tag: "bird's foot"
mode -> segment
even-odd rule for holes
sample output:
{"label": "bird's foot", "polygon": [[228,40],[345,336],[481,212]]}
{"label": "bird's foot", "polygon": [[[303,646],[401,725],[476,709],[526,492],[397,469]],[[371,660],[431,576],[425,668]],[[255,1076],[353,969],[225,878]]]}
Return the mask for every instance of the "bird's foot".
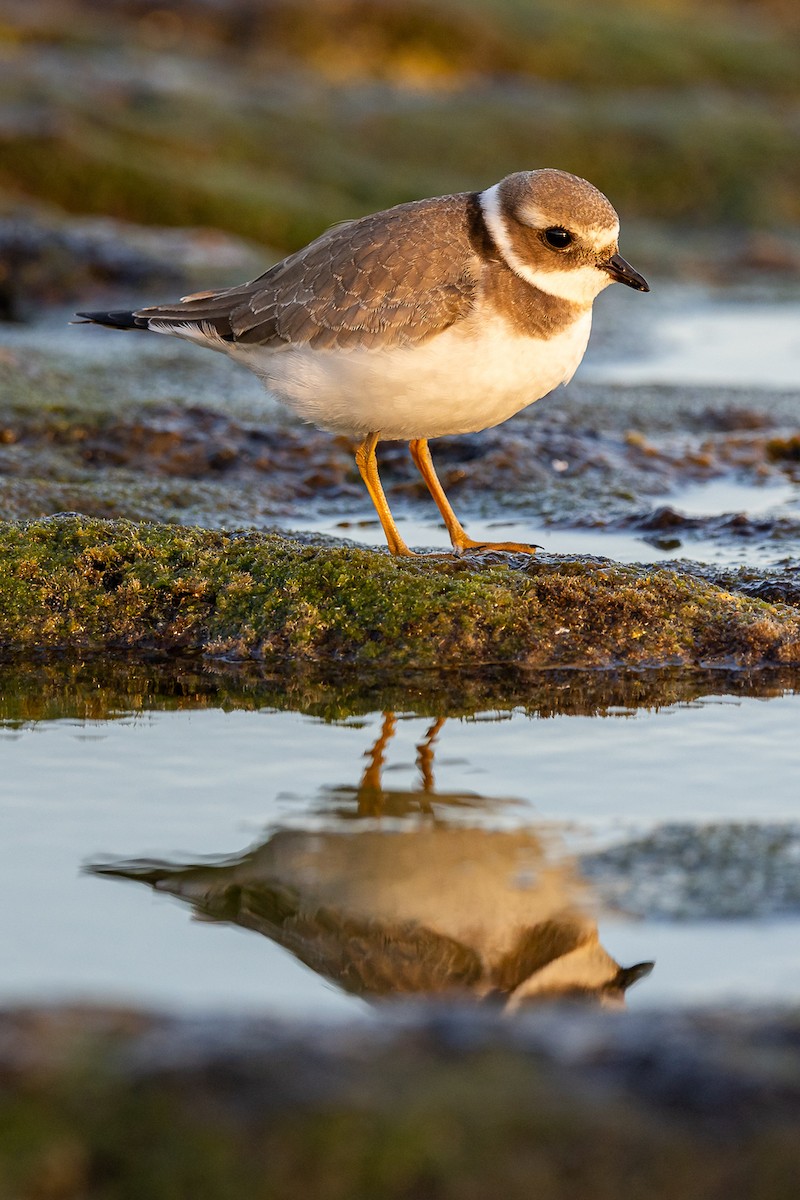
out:
{"label": "bird's foot", "polygon": [[497,552],[533,554],[542,547],[536,544],[528,544],[513,542],[480,542],[469,538],[466,542],[454,545],[454,553],[458,555],[473,554],[478,554],[486,552]]}

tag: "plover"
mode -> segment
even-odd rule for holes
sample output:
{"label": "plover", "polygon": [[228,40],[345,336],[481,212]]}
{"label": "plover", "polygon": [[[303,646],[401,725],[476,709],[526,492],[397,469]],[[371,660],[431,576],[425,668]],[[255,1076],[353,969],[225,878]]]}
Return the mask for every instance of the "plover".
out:
{"label": "plover", "polygon": [[180,337],[227,354],[259,375],[271,393],[304,420],[357,441],[356,463],[379,517],[392,555],[411,555],[393,520],[379,477],[375,448],[380,439],[409,441],[411,455],[444,520],[456,554],[490,549],[531,552],[535,547],[517,543],[477,542],[468,536],[452,510],[430,457],[429,438],[480,431],[498,425],[572,377],[586,351],[594,299],[612,280],[648,292],[648,282],[618,253],[619,220],[609,200],[589,182],[560,170],[542,169],[511,174],[489,189],[414,201],[334,227],[254,280],[225,290],[196,293],[176,303],[126,311],[78,313],[84,320],[114,328],[146,330]]}

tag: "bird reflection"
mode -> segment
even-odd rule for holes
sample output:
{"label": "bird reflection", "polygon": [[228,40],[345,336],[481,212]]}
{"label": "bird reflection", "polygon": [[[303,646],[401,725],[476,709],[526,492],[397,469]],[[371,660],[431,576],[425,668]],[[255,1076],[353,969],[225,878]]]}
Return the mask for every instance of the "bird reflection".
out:
{"label": "bird reflection", "polygon": [[94,864],[92,873],[143,882],[188,902],[199,919],[239,925],[267,936],[345,991],[371,999],[416,994],[496,1002],[510,1012],[533,1002],[570,998],[620,1008],[627,988],[652,970],[653,962],[621,967],[600,944],[597,926],[589,911],[590,896],[573,860],[548,826],[506,829],[478,825],[475,809],[493,809],[503,802],[462,794],[436,793],[433,772],[435,743],[445,721],[436,719],[417,748],[418,789],[386,790],[382,780],[387,749],[397,727],[394,713],[386,713],[357,788],[335,788],[326,794],[329,821],[317,830],[280,829],[241,856],[194,865],[141,861]]}

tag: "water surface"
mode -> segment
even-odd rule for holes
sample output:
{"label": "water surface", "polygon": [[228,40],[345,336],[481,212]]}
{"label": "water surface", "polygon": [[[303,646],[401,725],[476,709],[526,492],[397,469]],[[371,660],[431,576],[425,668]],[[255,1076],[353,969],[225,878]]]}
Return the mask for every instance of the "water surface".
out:
{"label": "water surface", "polygon": [[[600,996],[615,970],[654,960],[656,968],[627,994],[629,1005],[795,1000],[800,992],[800,815],[798,809],[800,697],[785,678],[718,675],[687,686],[676,701],[675,685],[641,704],[642,678],[612,689],[611,703],[584,703],[579,674],[540,679],[537,704],[502,706],[502,684],[489,705],[465,715],[431,716],[431,695],[409,687],[393,712],[341,697],[342,720],[326,721],[257,689],[211,695],[187,686],[169,706],[146,688],[131,712],[131,696],[104,689],[98,719],[77,719],[88,698],[70,679],[47,700],[49,719],[32,720],[37,694],[7,677],[3,690],[2,911],[4,955],[0,1002],[80,997],[188,1008],[224,1007],[323,1016],[369,1011],[378,996],[456,989],[480,1001],[510,979],[536,993],[532,928],[562,948],[544,983],[578,963],[582,992]],[[371,970],[354,979],[351,955]],[[96,873],[97,868],[132,878],[134,883]],[[408,962],[429,964],[409,979]]]}

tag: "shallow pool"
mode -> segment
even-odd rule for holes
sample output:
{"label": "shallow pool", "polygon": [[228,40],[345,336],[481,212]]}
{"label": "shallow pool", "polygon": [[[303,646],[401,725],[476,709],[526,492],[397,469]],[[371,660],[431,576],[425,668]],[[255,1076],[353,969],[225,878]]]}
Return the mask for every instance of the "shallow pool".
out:
{"label": "shallow pool", "polygon": [[[4,927],[0,1002],[84,998],[188,1008],[222,1007],[322,1016],[368,1011],[377,997],[451,991],[515,1006],[564,990],[614,1002],[613,971],[655,960],[655,968],[628,993],[629,1006],[798,999],[800,984],[800,695],[782,680],[721,674],[664,701],[635,679],[602,704],[568,703],[584,684],[578,673],[537,678],[535,705],[503,704],[501,682],[484,711],[438,719],[412,682],[391,710],[341,701],[335,723],[309,714],[313,704],[269,704],[257,688],[202,691],[186,687],[170,705],[145,686],[137,697],[71,679],[38,706],[35,688],[7,676],[3,683],[0,919]],[[335,709],[336,685],[326,685],[329,711]]]}

